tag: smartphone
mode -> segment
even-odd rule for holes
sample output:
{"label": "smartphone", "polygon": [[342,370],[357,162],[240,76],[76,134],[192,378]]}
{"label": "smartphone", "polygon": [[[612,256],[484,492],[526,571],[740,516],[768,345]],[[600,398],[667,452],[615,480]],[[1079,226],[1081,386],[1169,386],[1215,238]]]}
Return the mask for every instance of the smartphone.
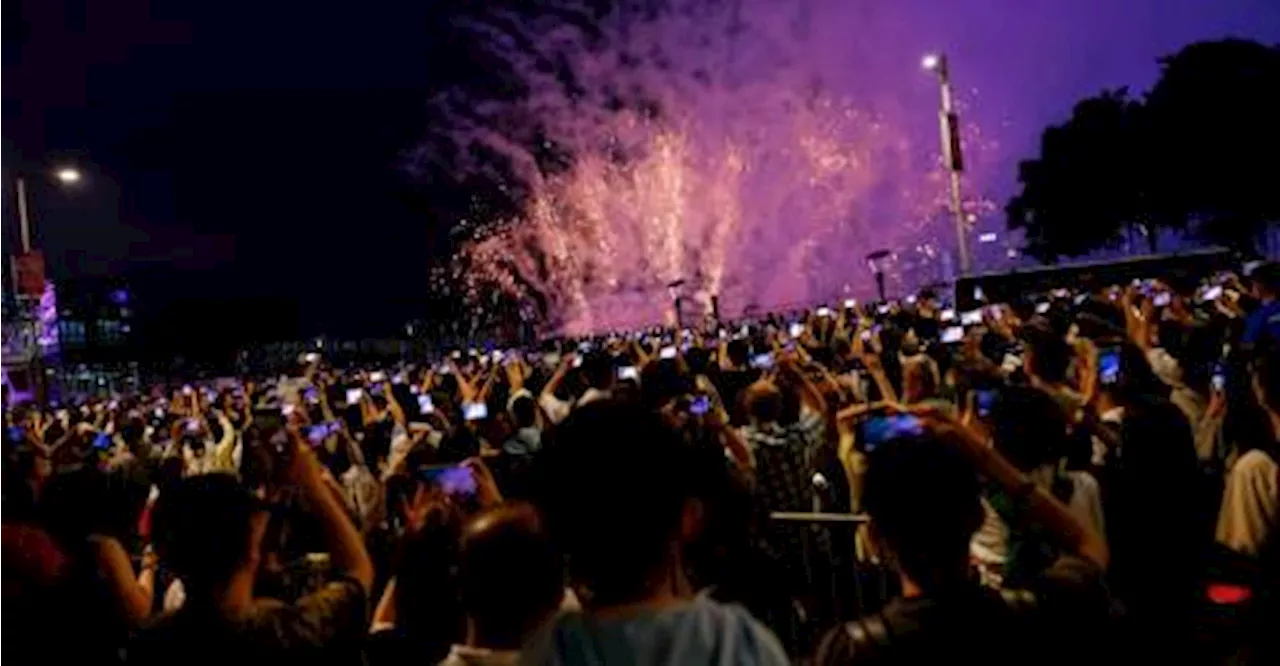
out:
{"label": "smartphone", "polygon": [[1120,349],[1116,347],[1107,347],[1100,350],[1098,355],[1099,381],[1105,385],[1112,385],[1119,381],[1121,369],[1121,364]]}
{"label": "smartphone", "polygon": [[925,427],[918,417],[908,414],[896,414],[894,415],[872,416],[861,421],[857,430],[857,442],[863,451],[871,453],[895,439],[922,435]]}
{"label": "smartphone", "polygon": [[281,406],[281,414],[287,417],[291,415],[296,411],[296,405],[289,403],[287,403]]}
{"label": "smartphone", "polygon": [[662,347],[660,351],[659,357],[662,359],[672,359],[676,357],[677,353],[676,347],[670,345]]}
{"label": "smartphone", "polygon": [[98,433],[93,440],[93,448],[100,450],[107,450],[111,448],[112,444],[112,440],[111,436],[105,433]]}
{"label": "smartphone", "polygon": [[465,420],[472,421],[485,419],[488,415],[487,404],[482,402],[472,402],[463,404],[463,415]]}
{"label": "smartphone", "polygon": [[193,388],[189,385],[184,385],[181,390],[182,395],[191,395],[193,392]]}
{"label": "smartphone", "polygon": [[860,335],[861,340],[865,342],[869,342],[872,340],[873,334],[871,330],[864,330]]}
{"label": "smartphone", "polygon": [[943,330],[941,334],[941,342],[945,344],[953,344],[958,343],[963,340],[964,334],[964,330],[963,326],[953,326]]}
{"label": "smartphone", "polygon": [[692,401],[690,402],[689,409],[690,414],[699,416],[704,415],[710,411],[711,404],[710,397],[704,394],[700,394],[693,397]]}
{"label": "smartphone", "polygon": [[1168,292],[1159,292],[1153,296],[1152,301],[1156,307],[1166,307],[1171,303],[1172,294]]}
{"label": "smartphone", "polygon": [[1223,294],[1223,287],[1220,285],[1216,285],[1205,290],[1201,296],[1200,300],[1203,302],[1208,302],[1218,300]]}
{"label": "smartphone", "polygon": [[307,433],[308,440],[314,445],[318,445],[323,443],[325,439],[337,429],[335,423],[321,423],[309,427]]}
{"label": "smartphone", "polygon": [[618,367],[617,376],[619,380],[639,380],[639,370],[634,366],[624,366],[619,368]]}
{"label": "smartphone", "polygon": [[10,442],[19,443],[23,441],[25,437],[25,429],[21,426],[15,425],[6,427],[6,436]]}
{"label": "smartphone", "polygon": [[418,397],[418,402],[420,413],[425,414],[429,414],[435,411],[431,395],[421,394]]}
{"label": "smartphone", "polygon": [[843,304],[846,309],[852,309],[856,307],[856,299],[846,299]]}
{"label": "smartphone", "polygon": [[358,404],[363,396],[363,389],[360,388],[346,389],[346,400],[348,404]]}
{"label": "smartphone", "polygon": [[319,360],[319,353],[311,352],[304,355],[304,362],[309,364],[314,363]]}
{"label": "smartphone", "polygon": [[918,299],[916,295],[913,294],[906,297],[905,302],[909,304],[915,304]]}
{"label": "smartphone", "polygon": [[319,403],[319,390],[315,387],[309,387],[303,391],[304,399],[309,403]]}
{"label": "smartphone", "polygon": [[370,383],[380,383],[386,381],[386,373],[379,371],[370,374],[369,379]]}
{"label": "smartphone", "polygon": [[1226,390],[1226,370],[1223,364],[1217,362],[1213,368],[1211,379],[1211,386],[1214,391],[1220,393]]}
{"label": "smartphone", "polygon": [[1049,311],[1051,303],[1047,302],[1036,303],[1034,310],[1036,314],[1043,314]]}
{"label": "smartphone", "polygon": [[804,334],[805,325],[799,322],[795,322],[789,325],[788,333],[791,338],[797,338]]}
{"label": "smartphone", "polygon": [[983,313],[981,309],[974,310],[963,312],[960,316],[961,325],[968,326],[981,324],[983,320]]}
{"label": "smartphone", "polygon": [[948,322],[954,320],[956,316],[956,311],[953,309],[942,309],[939,314],[939,320],[943,322]]}
{"label": "smartphone", "polygon": [[882,315],[890,312],[891,306],[887,304],[883,304],[878,306],[877,307],[877,313]]}
{"label": "smartphone", "polygon": [[830,308],[826,307],[822,307],[817,309],[816,314],[820,317],[830,317],[831,313]]}
{"label": "smartphone", "polygon": [[986,297],[984,292],[980,286],[975,285],[973,292],[973,298],[978,301],[985,301]]}
{"label": "smartphone", "polygon": [[474,474],[468,466],[460,465],[435,465],[418,467],[418,476],[421,480],[438,488],[449,495],[473,496],[477,491],[477,486]]}
{"label": "smartphone", "polygon": [[581,367],[584,358],[580,355],[575,355],[571,364],[572,368],[577,368]]}
{"label": "smartphone", "polygon": [[185,425],[185,431],[192,434],[200,432],[201,424],[199,420],[194,418],[187,418]]}
{"label": "smartphone", "polygon": [[753,356],[749,363],[752,368],[763,370],[767,370],[773,367],[773,359],[772,354],[767,352]]}
{"label": "smartphone", "polygon": [[975,391],[975,406],[978,416],[984,418],[990,417],[993,411],[998,395],[998,391],[994,389],[979,389]]}

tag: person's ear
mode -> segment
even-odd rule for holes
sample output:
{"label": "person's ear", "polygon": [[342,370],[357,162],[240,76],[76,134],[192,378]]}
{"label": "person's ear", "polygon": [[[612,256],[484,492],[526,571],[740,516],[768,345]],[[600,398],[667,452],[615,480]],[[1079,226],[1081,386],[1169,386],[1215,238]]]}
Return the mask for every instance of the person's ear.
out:
{"label": "person's ear", "polygon": [[688,543],[697,538],[703,531],[705,520],[705,507],[702,501],[697,498],[686,500],[682,512],[679,536],[682,543]]}

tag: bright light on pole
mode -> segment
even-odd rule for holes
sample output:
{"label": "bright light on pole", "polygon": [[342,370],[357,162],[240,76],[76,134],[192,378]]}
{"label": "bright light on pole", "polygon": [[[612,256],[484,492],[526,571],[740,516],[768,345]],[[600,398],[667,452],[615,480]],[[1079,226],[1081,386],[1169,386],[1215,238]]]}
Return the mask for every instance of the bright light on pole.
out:
{"label": "bright light on pole", "polygon": [[56,170],[54,175],[58,181],[64,184],[74,184],[79,182],[82,177],[81,173],[76,169],[71,167],[64,167]]}
{"label": "bright light on pole", "polygon": [[960,175],[963,169],[959,131],[959,121],[953,105],[949,68],[945,53],[926,54],[921,61],[922,68],[937,75],[940,91],[940,100],[939,115],[943,155],[949,178],[950,207],[956,229],[957,239],[957,249],[960,276],[967,275],[971,269],[967,238],[967,221],[963,209],[963,202],[960,189]]}

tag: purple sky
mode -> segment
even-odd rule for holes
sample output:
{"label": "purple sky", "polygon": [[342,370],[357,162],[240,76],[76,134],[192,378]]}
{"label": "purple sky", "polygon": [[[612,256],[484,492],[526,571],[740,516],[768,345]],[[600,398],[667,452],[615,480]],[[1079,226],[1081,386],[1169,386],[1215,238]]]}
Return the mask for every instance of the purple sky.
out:
{"label": "purple sky", "polygon": [[[1066,119],[1075,100],[1106,88],[1127,85],[1135,92],[1145,90],[1158,76],[1157,58],[1193,41],[1235,36],[1280,44],[1280,3],[1273,0],[947,0],[897,0],[878,3],[857,2],[871,30],[867,42],[876,50],[871,56],[884,73],[894,61],[902,60],[901,76],[910,77],[921,53],[935,47],[948,53],[956,86],[972,92],[966,94],[973,116],[989,133],[998,136],[1005,156],[1020,159],[1033,153],[1044,125]],[[1005,182],[1012,184],[1016,171],[1012,163],[1002,168]]]}

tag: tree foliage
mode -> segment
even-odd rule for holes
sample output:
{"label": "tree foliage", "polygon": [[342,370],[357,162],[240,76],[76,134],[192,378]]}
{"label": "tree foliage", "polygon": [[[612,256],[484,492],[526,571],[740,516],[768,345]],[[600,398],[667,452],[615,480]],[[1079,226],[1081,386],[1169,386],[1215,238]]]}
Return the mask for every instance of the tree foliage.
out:
{"label": "tree foliage", "polygon": [[1280,48],[1239,40],[1194,43],[1161,61],[1161,77],[1141,102],[1123,90],[1107,91],[1078,103],[1068,121],[1044,130],[1039,157],[1019,164],[1021,191],[1007,204],[1008,226],[1025,232],[1028,253],[1046,262],[1116,245],[1126,234],[1146,236],[1153,252],[1160,228],[1188,229],[1202,238],[1246,251],[1255,249],[1262,232],[1280,218],[1280,129],[1274,115],[1280,89]]}

